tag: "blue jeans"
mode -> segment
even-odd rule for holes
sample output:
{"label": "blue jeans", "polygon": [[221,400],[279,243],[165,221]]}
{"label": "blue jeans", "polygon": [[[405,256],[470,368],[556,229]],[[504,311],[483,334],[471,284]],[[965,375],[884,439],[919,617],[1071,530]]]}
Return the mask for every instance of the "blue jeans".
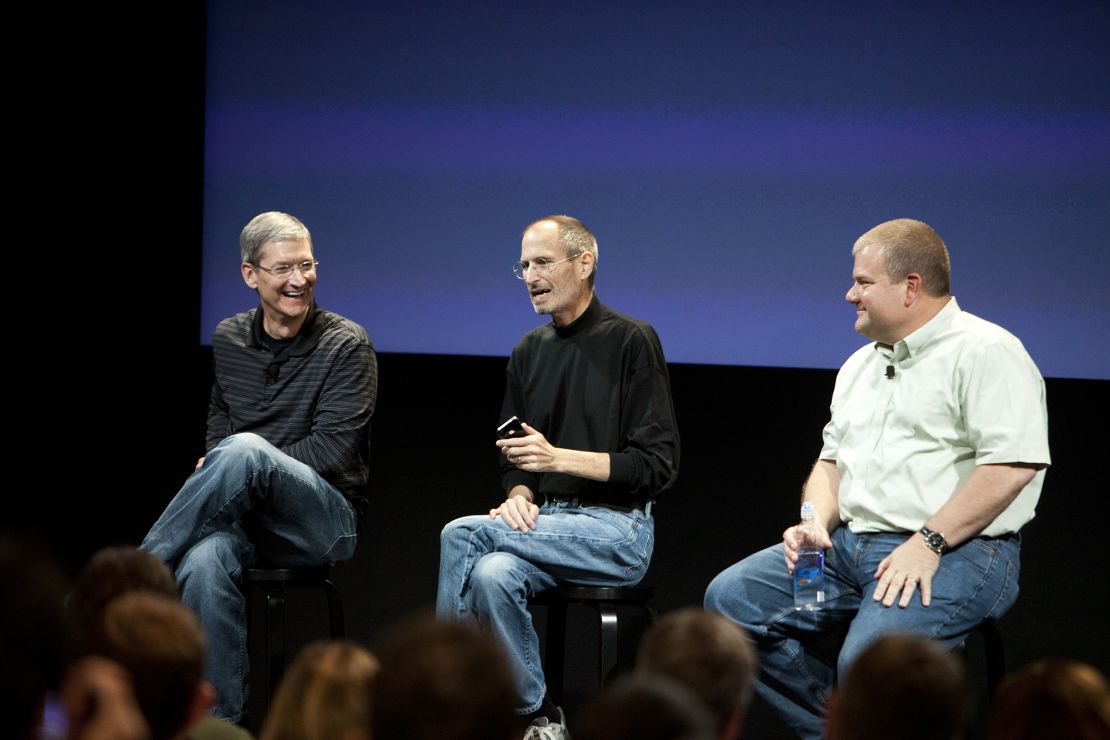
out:
{"label": "blue jeans", "polygon": [[239,587],[241,571],[255,563],[258,552],[281,567],[315,566],[350,559],[355,549],[357,515],[344,496],[310,467],[286,455],[256,434],[243,433],[229,436],[208,453],[201,468],[192,474],[148,533],[140,548],[160,558],[174,570],[183,602],[197,613],[209,645],[204,676],[217,690],[216,716],[238,722],[246,704],[248,671],[246,601]]}
{"label": "blue jeans", "polygon": [[490,519],[488,515],[468,516],[451,521],[441,533],[441,553],[436,613],[442,618],[471,622],[495,637],[507,653],[516,676],[522,705],[517,712],[527,714],[539,709],[546,691],[538,641],[527,606],[529,596],[563,583],[596,586],[630,586],[639,583],[648,568],[654,544],[653,519],[640,510],[624,513],[598,507],[582,507],[566,502],[544,504],[535,528],[526,534],[510,528],[501,518]]}
{"label": "blue jeans", "polygon": [[[784,562],[782,544],[760,551],[720,573],[710,584],[705,596],[705,609],[721,613],[746,628],[758,647],[762,672],[756,690],[802,738],[822,738],[825,702],[837,675],[842,675],[875,638],[892,631],[926,635],[952,650],[962,644],[967,634],[986,618],[997,618],[1007,611],[1018,595],[1020,539],[974,538],[945,553],[932,582],[932,603],[923,608],[916,592],[907,608],[886,607],[872,599],[877,582],[873,577],[880,561],[909,537],[904,533],[853,533],[844,525],[832,532],[833,546],[825,554],[825,608],[816,612],[794,610],[792,583]],[[838,637],[847,627],[847,633],[837,656]]]}

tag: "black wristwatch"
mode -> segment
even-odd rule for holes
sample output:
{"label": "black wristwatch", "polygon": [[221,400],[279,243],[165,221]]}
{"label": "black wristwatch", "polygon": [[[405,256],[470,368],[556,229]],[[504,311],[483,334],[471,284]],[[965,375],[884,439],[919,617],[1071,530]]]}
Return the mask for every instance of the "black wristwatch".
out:
{"label": "black wristwatch", "polygon": [[931,550],[939,555],[943,555],[948,550],[948,544],[943,534],[924,526],[918,531],[923,535],[926,546]]}

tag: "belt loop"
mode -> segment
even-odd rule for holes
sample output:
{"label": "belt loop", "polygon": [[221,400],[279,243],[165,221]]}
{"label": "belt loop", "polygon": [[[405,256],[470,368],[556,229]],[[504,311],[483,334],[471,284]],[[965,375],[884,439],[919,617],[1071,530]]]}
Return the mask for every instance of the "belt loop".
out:
{"label": "belt loop", "polygon": [[645,516],[650,518],[651,514],[654,501],[649,499],[646,504],[645,509]]}

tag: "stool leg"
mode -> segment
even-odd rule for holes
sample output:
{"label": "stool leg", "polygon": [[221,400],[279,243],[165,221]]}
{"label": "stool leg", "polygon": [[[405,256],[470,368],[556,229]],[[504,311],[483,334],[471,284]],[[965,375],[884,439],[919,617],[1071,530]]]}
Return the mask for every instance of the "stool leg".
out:
{"label": "stool leg", "polygon": [[547,627],[545,661],[545,676],[547,687],[547,695],[559,706],[562,701],[566,621],[566,603],[547,605]]}
{"label": "stool leg", "polygon": [[266,589],[266,683],[265,706],[268,715],[272,698],[281,679],[285,663],[285,594],[284,585],[279,583]]}
{"label": "stool leg", "polygon": [[599,687],[603,685],[615,671],[618,662],[619,630],[617,608],[614,604],[600,603],[597,607],[599,623]]}
{"label": "stool leg", "polygon": [[984,624],[980,631],[984,643],[986,658],[986,667],[988,690],[988,702],[993,701],[995,692],[1005,673],[1005,666],[1004,649],[1000,635],[994,623]]}
{"label": "stool leg", "polygon": [[336,640],[345,638],[344,619],[342,601],[338,590],[331,580],[325,580],[322,585],[328,600],[331,639]]}

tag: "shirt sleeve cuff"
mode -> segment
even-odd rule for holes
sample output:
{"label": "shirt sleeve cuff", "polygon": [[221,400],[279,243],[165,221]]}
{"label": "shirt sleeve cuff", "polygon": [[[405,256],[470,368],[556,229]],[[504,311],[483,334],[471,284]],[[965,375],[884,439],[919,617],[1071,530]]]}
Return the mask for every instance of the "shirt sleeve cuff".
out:
{"label": "shirt sleeve cuff", "polygon": [[538,498],[538,477],[534,474],[520,470],[512,470],[502,474],[502,483],[503,489],[506,494],[513,488],[518,485],[523,485],[529,488],[533,493],[533,498]]}
{"label": "shirt sleeve cuff", "polygon": [[610,471],[609,484],[620,486],[626,488],[632,488],[635,474],[635,466],[632,453],[613,453],[609,453],[610,459]]}

